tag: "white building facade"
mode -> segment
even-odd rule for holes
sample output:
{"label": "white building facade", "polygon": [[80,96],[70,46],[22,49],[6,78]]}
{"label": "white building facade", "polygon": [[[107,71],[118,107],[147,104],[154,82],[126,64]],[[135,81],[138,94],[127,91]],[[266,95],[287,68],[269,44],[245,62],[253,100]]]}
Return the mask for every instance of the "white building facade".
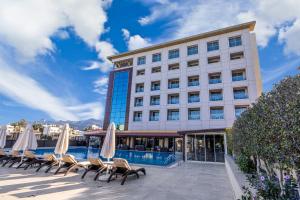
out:
{"label": "white building facade", "polygon": [[225,129],[232,127],[234,120],[260,96],[262,89],[258,54],[254,30],[255,22],[250,22],[205,33],[120,54],[108,58],[116,65],[111,74],[105,114],[104,127],[110,122],[115,121],[119,130],[130,131],[147,131],[163,135],[164,132],[175,132],[183,137],[184,156],[185,160],[193,160],[217,162],[223,162],[223,156],[226,151]]}

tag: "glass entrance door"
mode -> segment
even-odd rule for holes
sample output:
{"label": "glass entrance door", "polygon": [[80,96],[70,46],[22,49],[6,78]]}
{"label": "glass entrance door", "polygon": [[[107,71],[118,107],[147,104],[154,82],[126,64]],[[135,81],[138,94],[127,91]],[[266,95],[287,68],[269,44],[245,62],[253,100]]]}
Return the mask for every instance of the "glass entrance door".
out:
{"label": "glass entrance door", "polygon": [[194,135],[188,135],[187,138],[187,149],[186,147],[187,155],[187,160],[203,161],[212,162],[224,162],[224,136],[222,135],[204,135],[196,134]]}

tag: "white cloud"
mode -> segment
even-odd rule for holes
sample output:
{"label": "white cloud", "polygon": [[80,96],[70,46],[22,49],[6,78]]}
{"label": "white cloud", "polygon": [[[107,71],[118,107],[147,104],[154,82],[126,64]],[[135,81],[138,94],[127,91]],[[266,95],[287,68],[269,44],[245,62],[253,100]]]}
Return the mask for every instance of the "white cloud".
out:
{"label": "white cloud", "polygon": [[52,118],[58,120],[79,120],[97,117],[98,120],[101,116],[103,110],[103,106],[100,102],[86,103],[83,104],[79,102],[73,105],[64,98],[62,97],[59,98],[52,94],[46,89],[36,81],[32,78],[25,74],[22,74],[13,69],[15,66],[9,63],[0,55],[0,94],[4,95],[14,101],[20,104],[33,109],[39,110],[47,114]]}
{"label": "white cloud", "polygon": [[[146,0],[144,3],[152,5],[150,15],[144,17],[138,20],[143,25],[149,24],[159,20],[170,18],[168,36],[172,38],[177,38],[208,31],[218,28],[254,20],[258,21],[255,30],[257,37],[257,41],[260,46],[266,47],[271,37],[276,37],[279,32],[279,41],[284,44],[285,52],[288,54],[293,53],[299,55],[300,44],[296,39],[300,34],[299,22],[300,18],[300,14],[299,10],[300,4],[300,0],[272,0],[274,1],[266,0],[238,0],[240,1],[232,0],[225,1],[217,0],[204,1],[200,0],[193,0],[187,1],[183,0],[165,1],[161,2],[157,1]],[[177,4],[181,6],[173,6]]]}
{"label": "white cloud", "polygon": [[[161,1],[143,2],[147,4],[153,3],[157,4],[151,10],[151,14],[147,16],[142,17],[137,21],[142,25],[147,25],[152,23],[159,19],[161,19],[167,17],[175,11],[177,11],[180,9],[180,5],[176,2],[172,2],[167,0],[159,0]],[[164,12],[162,12],[161,8],[165,9],[164,10]]]}
{"label": "white cloud", "polygon": [[84,104],[68,107],[68,110],[72,112],[77,114],[77,115],[80,120],[95,119],[103,119],[103,115],[104,111],[103,106],[100,102],[94,102],[90,103]]}
{"label": "white cloud", "polygon": [[102,72],[106,72],[110,70],[112,66],[112,63],[106,58],[109,56],[116,54],[118,52],[113,46],[111,43],[104,41],[98,41],[95,46],[96,50],[98,53],[98,58],[103,62],[99,63],[100,69]]}
{"label": "white cloud", "polygon": [[150,39],[144,38],[143,37],[139,35],[135,35],[131,36],[130,32],[126,29],[122,29],[123,36],[125,41],[126,41],[128,48],[128,50],[133,50],[149,46],[151,45],[151,43]]}
{"label": "white cloud", "polygon": [[263,82],[264,84],[271,83],[275,81],[281,77],[287,74],[292,70],[294,70],[298,67],[300,62],[300,58],[298,58],[290,61],[283,65],[276,67],[275,67],[271,70],[262,70]]}
{"label": "white cloud", "polygon": [[279,37],[279,41],[286,44],[284,50],[285,54],[289,54],[294,53],[298,55],[300,55],[300,47],[299,43],[300,31],[300,18],[293,23],[293,26],[285,27],[281,29],[280,28]]}
{"label": "white cloud", "polygon": [[106,95],[108,84],[108,77],[104,76],[102,77],[101,77],[97,80],[94,82],[94,92],[98,93],[102,95]]}
{"label": "white cloud", "polygon": [[97,43],[99,36],[105,31],[104,24],[107,19],[104,7],[107,7],[112,1],[107,1],[91,0],[87,1],[75,0],[56,1],[50,0],[26,0],[20,1],[2,0],[0,8],[0,41],[15,48],[19,54],[26,58],[32,58],[39,54],[44,54],[55,51],[55,47],[50,37],[54,35],[60,28],[68,27],[72,27],[76,34],[85,41],[88,45],[93,46]]}

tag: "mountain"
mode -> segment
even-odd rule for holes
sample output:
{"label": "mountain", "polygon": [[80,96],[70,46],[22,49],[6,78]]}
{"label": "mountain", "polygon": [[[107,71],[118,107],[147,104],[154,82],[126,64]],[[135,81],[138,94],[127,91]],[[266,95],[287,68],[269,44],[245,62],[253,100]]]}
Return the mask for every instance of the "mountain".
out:
{"label": "mountain", "polygon": [[64,121],[60,120],[58,121],[42,120],[38,121],[38,123],[45,124],[51,124],[62,125],[66,123],[69,123],[70,127],[71,127],[78,130],[83,130],[83,129],[92,125],[96,125],[100,127],[102,127],[103,122],[101,121],[103,120],[90,119],[86,119],[88,120],[74,121]]}

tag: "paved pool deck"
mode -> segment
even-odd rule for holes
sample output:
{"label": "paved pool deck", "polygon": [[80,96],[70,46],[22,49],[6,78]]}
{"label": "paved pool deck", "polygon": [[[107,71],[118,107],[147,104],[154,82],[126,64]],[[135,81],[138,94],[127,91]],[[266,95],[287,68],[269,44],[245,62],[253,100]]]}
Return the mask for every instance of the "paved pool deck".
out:
{"label": "paved pool deck", "polygon": [[146,166],[147,176],[141,176],[138,180],[134,177],[128,179],[123,187],[120,184],[120,180],[115,180],[109,183],[92,180],[94,173],[88,174],[84,180],[81,180],[82,169],[77,173],[71,173],[66,176],[62,174],[54,175],[52,171],[48,174],[41,172],[36,173],[34,169],[27,170],[3,167],[0,167],[0,200],[28,199],[43,200],[53,199],[51,200],[92,200],[96,199],[107,200],[125,200],[129,199],[134,200],[196,200],[230,200],[234,199],[232,189],[224,165],[220,164],[188,163],[181,164],[183,165],[172,168],[167,168],[150,166]]}

